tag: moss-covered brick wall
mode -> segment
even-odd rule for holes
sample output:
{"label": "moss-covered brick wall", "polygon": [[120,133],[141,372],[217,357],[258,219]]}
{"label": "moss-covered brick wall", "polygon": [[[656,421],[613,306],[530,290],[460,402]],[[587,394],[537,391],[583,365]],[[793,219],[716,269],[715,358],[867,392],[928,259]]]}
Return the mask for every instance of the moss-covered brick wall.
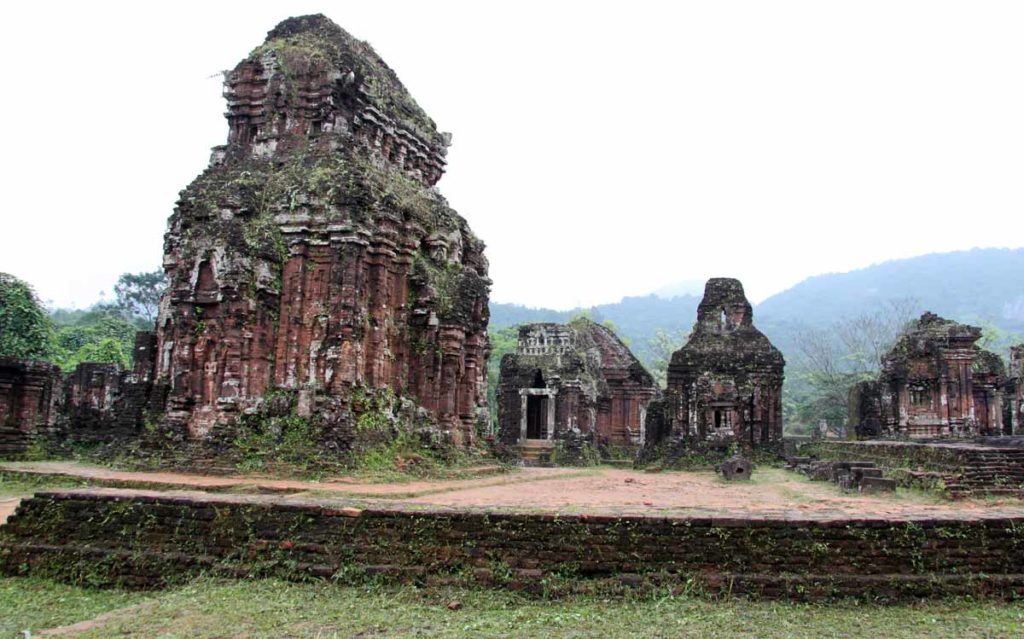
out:
{"label": "moss-covered brick wall", "polygon": [[947,446],[935,446],[906,442],[850,442],[828,441],[804,444],[799,448],[800,455],[807,455],[826,460],[851,460],[855,458],[859,460],[873,461],[885,467],[918,468],[941,472],[959,472],[965,465],[970,463],[970,455],[964,449]]}
{"label": "moss-covered brick wall", "polygon": [[918,519],[902,522],[880,519],[798,520],[676,517],[658,518],[583,515],[513,514],[365,507],[341,502],[326,504],[272,496],[177,494],[95,489],[41,493],[24,503],[0,533],[0,569],[9,574],[41,574],[77,582],[157,588],[202,572],[240,577],[270,575],[296,579],[327,578],[346,583],[371,579],[444,583],[471,583],[551,594],[571,591],[606,592],[659,587],[678,591],[747,594],[766,597],[815,598],[842,596],[891,599],[959,594],[1016,598],[1024,591],[1024,517],[965,520]]}
{"label": "moss-covered brick wall", "polygon": [[870,461],[876,463],[901,484],[940,489],[954,497],[982,493],[1012,495],[1024,495],[1024,448],[984,446],[970,443],[928,443],[885,441],[828,441],[804,444],[799,447],[799,454],[823,460],[848,461]]}

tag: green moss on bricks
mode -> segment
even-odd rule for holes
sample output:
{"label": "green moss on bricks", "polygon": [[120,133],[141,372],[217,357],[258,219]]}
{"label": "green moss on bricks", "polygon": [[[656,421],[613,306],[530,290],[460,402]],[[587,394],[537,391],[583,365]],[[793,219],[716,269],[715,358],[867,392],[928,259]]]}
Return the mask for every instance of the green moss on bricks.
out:
{"label": "green moss on bricks", "polygon": [[270,72],[279,72],[287,81],[308,73],[312,67],[329,65],[340,69],[353,71],[356,83],[362,86],[373,105],[398,121],[401,125],[432,144],[440,145],[444,143],[433,122],[407,92],[395,74],[367,43],[358,40],[322,16],[307,16],[286,21],[269,34],[266,42],[252,51],[247,59],[252,62],[272,60]]}

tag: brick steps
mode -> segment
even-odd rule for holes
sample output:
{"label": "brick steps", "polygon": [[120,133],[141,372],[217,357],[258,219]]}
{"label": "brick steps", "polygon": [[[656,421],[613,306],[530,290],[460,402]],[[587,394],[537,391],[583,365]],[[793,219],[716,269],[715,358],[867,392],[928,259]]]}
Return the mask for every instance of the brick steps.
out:
{"label": "brick steps", "polygon": [[554,442],[549,440],[541,440],[527,439],[519,445],[520,458],[525,466],[549,466],[551,457],[554,447]]}

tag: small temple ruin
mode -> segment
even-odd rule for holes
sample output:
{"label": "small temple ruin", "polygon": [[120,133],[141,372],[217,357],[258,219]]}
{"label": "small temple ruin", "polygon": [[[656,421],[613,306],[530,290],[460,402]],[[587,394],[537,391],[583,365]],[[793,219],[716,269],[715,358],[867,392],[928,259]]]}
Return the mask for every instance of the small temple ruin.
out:
{"label": "small temple ruin", "polygon": [[660,394],[652,377],[614,332],[582,317],[567,324],[541,323],[520,326],[516,352],[507,354],[502,359],[497,393],[500,441],[508,446],[520,445],[529,440],[553,440],[574,432],[593,437],[596,443],[619,445],[643,445],[646,407]]}
{"label": "small temple ruin", "polygon": [[[1003,435],[1016,432],[1004,427],[1004,395],[1007,391],[1007,370],[998,355],[981,349],[976,343],[981,336],[981,328],[955,322],[926,312],[898,340],[881,361],[881,373],[878,379],[860,383],[850,390],[850,422],[859,438],[929,438]],[[1017,365],[1019,377],[1019,350]]]}
{"label": "small temple ruin", "polygon": [[0,359],[0,455],[22,453],[37,441],[94,443],[124,440],[138,435],[152,401],[157,403],[163,394],[155,391],[152,381],[154,333],[140,331],[136,336],[133,355],[134,367],[125,371],[115,364],[83,362],[67,375],[56,365],[42,362]]}
{"label": "small temple ruin", "polygon": [[687,343],[672,355],[668,368],[668,377],[663,418],[652,438],[657,443],[667,441],[686,445],[703,442],[734,443],[748,449],[775,449],[782,444],[782,388],[785,362],[781,352],[753,325],[752,308],[738,279],[714,278],[707,281],[703,298],[698,307],[696,323]]}

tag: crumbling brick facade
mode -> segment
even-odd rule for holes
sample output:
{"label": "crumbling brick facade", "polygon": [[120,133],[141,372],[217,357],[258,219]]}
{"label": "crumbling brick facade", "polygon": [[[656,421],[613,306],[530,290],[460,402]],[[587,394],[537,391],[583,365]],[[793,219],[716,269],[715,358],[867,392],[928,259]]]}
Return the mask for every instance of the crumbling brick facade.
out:
{"label": "crumbling brick facade", "polygon": [[267,393],[278,389],[296,393],[299,412],[345,415],[344,402],[354,388],[389,389],[416,402],[458,443],[471,443],[477,422],[486,421],[487,306],[489,283],[483,244],[433,187],[443,172],[450,135],[439,132],[376,52],[321,15],[287,19],[270,32],[265,42],[225,76],[229,141],[214,151],[210,166],[181,195],[165,238],[164,266],[169,283],[157,322],[156,384],[168,387],[165,425],[197,441],[229,428],[243,414],[258,410]]}
{"label": "crumbling brick facade", "polygon": [[58,367],[42,362],[0,359],[0,455],[19,453],[26,450],[38,433],[50,431],[55,425],[57,417],[56,405],[61,385],[61,375]]}
{"label": "crumbling brick facade", "polygon": [[651,438],[686,444],[705,442],[728,442],[752,449],[774,449],[782,444],[782,388],[785,362],[781,352],[753,325],[751,306],[738,279],[714,278],[707,282],[695,326],[687,343],[673,354],[668,368],[665,415],[661,430]]}
{"label": "crumbling brick facade", "polygon": [[851,390],[850,423],[859,438],[889,437],[910,438],[957,437],[1004,434],[1004,395],[1006,380],[1006,368],[998,355],[980,349],[975,343],[981,336],[981,329],[942,318],[926,311],[916,322],[914,326],[900,337],[892,349],[882,358],[879,380],[860,383]]}
{"label": "crumbling brick facade", "polygon": [[539,323],[520,326],[517,351],[502,357],[498,387],[499,419],[499,439],[506,445],[521,444],[524,440],[555,439],[573,433],[592,435],[598,443],[622,445],[643,444],[646,406],[660,394],[652,377],[612,331],[587,319],[579,319],[567,324]]}
{"label": "crumbling brick facade", "polygon": [[71,373],[63,374],[57,366],[41,362],[0,360],[0,455],[17,455],[29,449],[33,442],[40,442],[44,447],[67,442],[104,442],[123,441],[139,435],[149,410],[161,410],[163,391],[152,383],[153,359],[155,336],[154,332],[142,331],[136,334],[133,370],[123,370],[116,364],[82,362]]}

